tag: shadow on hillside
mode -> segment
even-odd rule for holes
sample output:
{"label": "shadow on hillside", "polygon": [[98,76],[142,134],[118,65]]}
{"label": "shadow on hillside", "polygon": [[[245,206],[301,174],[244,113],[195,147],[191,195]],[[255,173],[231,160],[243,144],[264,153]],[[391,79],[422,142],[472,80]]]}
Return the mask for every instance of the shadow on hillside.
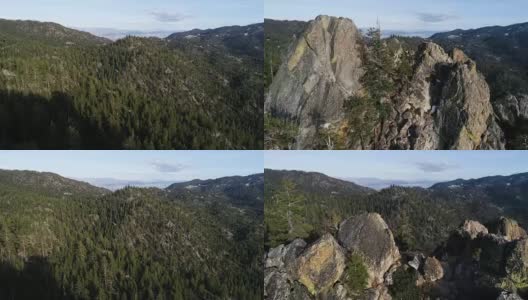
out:
{"label": "shadow on hillside", "polygon": [[73,297],[63,294],[58,284],[52,274],[51,267],[46,258],[40,257],[30,257],[26,262],[22,270],[17,270],[12,264],[5,262],[0,262],[0,299],[4,299],[8,300],[15,299],[40,299],[44,300],[51,299],[72,299]]}
{"label": "shadow on hillside", "polygon": [[90,119],[83,117],[74,103],[73,99],[70,95],[60,92],[54,92],[50,98],[37,95],[11,91],[0,91],[0,148],[5,149],[115,149],[122,148],[123,138],[121,134],[103,122]]}

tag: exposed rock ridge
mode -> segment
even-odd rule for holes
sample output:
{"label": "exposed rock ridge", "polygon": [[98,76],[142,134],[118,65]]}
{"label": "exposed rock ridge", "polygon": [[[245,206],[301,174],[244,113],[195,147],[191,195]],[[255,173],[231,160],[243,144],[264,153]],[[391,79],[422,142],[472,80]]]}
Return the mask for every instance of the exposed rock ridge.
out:
{"label": "exposed rock ridge", "polygon": [[423,44],[418,51],[414,73],[408,88],[396,97],[390,120],[383,126],[380,140],[372,147],[386,149],[409,149],[432,150],[439,149],[470,150],[484,148],[504,148],[502,132],[496,125],[490,100],[490,90],[482,74],[477,71],[475,63],[464,54],[461,50],[455,49],[448,55],[439,45],[429,42]]}
{"label": "exposed rock ridge", "polygon": [[374,300],[390,300],[387,285],[392,284],[391,275],[398,266],[400,257],[399,252],[395,244],[392,233],[385,222],[379,214],[364,214],[349,218],[341,224],[337,240],[328,232],[307,247],[303,240],[297,239],[286,245],[280,245],[268,251],[265,258],[265,299],[331,299],[340,300],[351,299],[355,292],[348,290],[345,272],[348,260],[352,254],[360,255],[368,274],[368,281],[364,291],[365,299]]}
{"label": "exposed rock ridge", "polygon": [[[350,149],[405,149],[428,150],[444,149],[448,150],[505,149],[505,137],[496,119],[490,100],[490,89],[484,77],[477,69],[476,63],[461,50],[455,48],[448,54],[438,45],[432,42],[426,42],[416,51],[410,81],[399,87],[398,91],[385,101],[389,104],[389,115],[372,130],[371,137],[360,141],[346,135],[347,128],[343,104],[350,96],[364,95],[361,83],[363,73],[363,57],[369,50],[359,31],[350,19],[318,16],[308,27],[302,36],[295,41],[272,83],[266,96],[265,111],[276,116],[292,120],[299,125],[295,147],[299,149],[312,149],[319,143],[318,134],[321,130],[336,133]],[[496,106],[501,121],[513,123],[527,115],[524,102],[511,100]],[[402,52],[402,47],[395,58],[395,64]],[[512,104],[516,109],[512,114]]]}
{"label": "exposed rock ridge", "polygon": [[359,80],[362,76],[360,52],[361,42],[361,36],[356,26],[350,19],[325,16],[320,16],[311,22],[303,35],[299,37],[290,50],[287,58],[280,68],[269,90],[265,103],[265,111],[295,120],[300,123],[300,131],[297,140],[297,148],[308,147],[312,144],[317,128],[323,124],[340,122],[344,116],[342,108],[344,100],[358,91],[361,87]]}

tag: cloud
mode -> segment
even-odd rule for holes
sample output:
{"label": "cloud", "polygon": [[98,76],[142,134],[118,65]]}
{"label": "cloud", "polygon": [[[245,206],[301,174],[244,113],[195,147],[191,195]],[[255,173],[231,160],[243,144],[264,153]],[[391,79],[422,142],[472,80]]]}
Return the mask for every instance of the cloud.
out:
{"label": "cloud", "polygon": [[187,166],[182,164],[174,164],[166,163],[158,161],[155,161],[150,164],[158,171],[164,173],[176,173],[181,171],[187,168]]}
{"label": "cloud", "polygon": [[451,164],[447,163],[439,162],[416,162],[415,164],[417,168],[425,172],[430,173],[436,173],[445,171],[449,169],[455,168],[455,166]]}
{"label": "cloud", "polygon": [[427,23],[438,23],[454,19],[456,18],[456,16],[447,14],[437,14],[433,13],[418,12],[416,15],[420,21]]}
{"label": "cloud", "polygon": [[183,14],[177,13],[173,13],[154,11],[152,11],[148,13],[156,20],[160,22],[167,23],[174,23],[182,21],[190,17],[188,16]]}

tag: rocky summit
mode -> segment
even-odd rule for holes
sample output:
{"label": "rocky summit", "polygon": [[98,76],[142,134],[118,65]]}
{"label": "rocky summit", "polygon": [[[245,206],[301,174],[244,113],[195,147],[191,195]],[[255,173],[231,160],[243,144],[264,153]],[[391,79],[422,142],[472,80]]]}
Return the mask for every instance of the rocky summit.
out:
{"label": "rocky summit", "polygon": [[[265,257],[265,299],[352,299],[360,296],[364,299],[391,299],[386,281],[390,283],[389,278],[398,265],[400,257],[398,249],[395,244],[392,233],[379,214],[363,214],[349,219],[341,224],[337,239],[329,233],[322,235],[318,240],[307,246],[306,242],[300,239],[296,239],[287,245],[280,245],[269,250]],[[354,280],[362,280],[353,276],[359,267],[352,263],[353,257],[360,257],[361,265],[366,269],[364,281],[365,285],[361,287],[361,292],[355,288]]]}
{"label": "rocky summit", "polygon": [[300,121],[300,127],[297,139],[297,147],[305,148],[312,143],[318,126],[330,123],[338,123],[344,118],[343,105],[345,99],[360,90],[361,86],[359,80],[363,74],[361,67],[362,63],[360,55],[361,34],[351,19],[320,16],[309,24],[304,33],[298,37],[291,48],[289,53],[272,82],[265,103],[265,111]]}
{"label": "rocky summit", "polygon": [[[293,148],[302,149],[326,148],[363,149],[407,149],[426,150],[445,149],[462,150],[485,149],[505,149],[504,133],[496,120],[496,114],[490,100],[490,88],[475,62],[460,49],[454,48],[448,53],[439,45],[426,40],[417,48],[408,47],[403,38],[380,39],[377,47],[375,37],[363,36],[350,19],[325,16],[320,16],[309,23],[304,33],[296,38],[267,91],[265,102],[265,111],[268,116],[294,123]],[[512,101],[496,106],[502,119],[515,121],[526,110]],[[268,148],[280,148],[280,145],[267,145]],[[388,88],[383,92],[372,87]],[[358,110],[361,105],[370,107]],[[268,129],[267,134],[273,131]]]}
{"label": "rocky summit", "polygon": [[402,299],[526,299],[528,288],[528,238],[514,220],[502,217],[488,224],[489,228],[477,221],[467,220],[453,232],[447,242],[441,243],[433,253],[408,252],[404,251],[401,255],[390,230],[380,214],[371,213],[357,215],[347,219],[340,224],[336,239],[331,233],[324,234],[310,245],[301,239],[296,239],[286,245],[280,245],[269,250],[265,256],[265,299],[283,300],[288,299],[317,299],[350,300],[354,299],[377,300]]}
{"label": "rocky summit", "polygon": [[393,237],[392,233],[385,222],[379,214],[372,213],[370,214],[364,214],[347,219],[339,226],[338,238],[342,245],[349,251],[353,253],[360,254],[365,260],[369,277],[368,285],[374,287],[384,282],[384,275],[400,258],[400,254]]}
{"label": "rocky summit", "polygon": [[489,88],[483,76],[477,71],[476,64],[460,50],[454,49],[451,54],[446,54],[441,47],[429,41],[423,44],[418,51],[414,73],[407,89],[395,98],[393,109],[388,122],[382,128],[381,137],[375,148],[423,149],[427,150],[444,149],[469,150],[483,148],[493,148],[501,143],[500,133],[490,132],[495,128]]}

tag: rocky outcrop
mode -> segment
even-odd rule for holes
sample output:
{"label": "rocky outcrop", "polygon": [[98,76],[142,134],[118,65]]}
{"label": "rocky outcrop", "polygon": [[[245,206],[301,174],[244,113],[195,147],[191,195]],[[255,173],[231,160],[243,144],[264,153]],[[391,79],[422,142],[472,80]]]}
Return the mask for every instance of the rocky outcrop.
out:
{"label": "rocky outcrop", "polygon": [[523,300],[520,296],[515,293],[511,293],[503,290],[497,299],[498,300]]}
{"label": "rocky outcrop", "polygon": [[425,262],[424,264],[423,271],[425,280],[433,282],[438,280],[442,278],[444,275],[444,271],[440,261],[434,257],[428,257]]}
{"label": "rocky outcrop", "polygon": [[[490,98],[490,89],[483,76],[477,69],[476,63],[465,55],[463,51],[455,49],[448,55],[437,43],[425,42],[415,53],[415,61],[411,61],[412,68],[410,80],[399,78],[398,90],[381,101],[389,105],[389,111],[383,122],[372,129],[371,136],[357,140],[345,133],[356,129],[349,127],[342,104],[352,96],[360,96],[369,91],[362,90],[361,81],[369,49],[353,22],[349,19],[320,16],[311,22],[304,34],[297,39],[273,81],[266,96],[265,111],[276,116],[293,120],[299,124],[295,148],[310,149],[318,145],[318,132],[331,132],[350,148],[383,149],[417,149],[424,150],[447,149],[463,150],[482,149],[505,149],[504,133],[496,121]],[[499,104],[500,119],[513,120],[528,112],[525,102],[509,100],[506,104]],[[398,64],[404,51],[402,47],[394,54],[394,63]],[[513,104],[517,109],[510,109]]]}
{"label": "rocky outcrop", "polygon": [[391,300],[392,298],[386,286],[381,285],[375,288],[372,288],[365,291],[365,292],[360,299],[361,300]]}
{"label": "rocky outcrop", "polygon": [[294,278],[304,285],[312,295],[328,289],[339,280],[345,268],[345,258],[344,251],[331,234],[325,234],[316,242],[310,246],[297,258],[294,274]]}
{"label": "rocky outcrop", "polygon": [[518,94],[520,95],[510,95],[496,99],[493,104],[494,110],[498,118],[501,123],[510,127],[515,128],[519,123],[528,121],[528,95]]}
{"label": "rocky outcrop", "polygon": [[286,246],[284,245],[280,245],[272,249],[267,253],[265,258],[264,287],[265,298],[274,300],[289,299],[293,289],[296,294],[302,293],[302,289],[298,288],[296,289],[291,286],[290,281],[290,274],[296,258],[305,247],[306,246],[306,242],[300,239],[296,239]]}
{"label": "rocky outcrop", "polygon": [[[414,73],[408,88],[396,99],[390,121],[383,127],[380,141],[376,143],[375,148],[420,149],[424,150],[445,149],[467,150],[496,147],[503,148],[504,144],[502,133],[495,122],[491,105],[489,88],[482,74],[477,71],[476,64],[460,50],[456,49],[449,55],[437,44],[429,42],[422,45],[418,52]],[[494,130],[489,134],[488,129]]]}
{"label": "rocky outcrop", "polygon": [[[399,253],[391,233],[383,219],[377,214],[363,214],[349,219],[341,224],[339,235],[341,244],[329,233],[325,234],[308,246],[302,239],[297,239],[286,245],[280,245],[269,250],[264,258],[264,298],[277,300],[300,299],[350,300],[354,299],[377,300],[391,300],[388,287],[393,284],[392,274],[399,268]],[[350,273],[344,271],[349,267],[348,260],[353,258],[352,254],[360,255],[371,279],[364,290],[352,290]],[[355,239],[365,239],[365,241],[355,241]]]}
{"label": "rocky outcrop", "polygon": [[296,120],[300,123],[299,134],[297,138],[297,148],[310,148],[314,138],[317,128],[323,124],[340,122],[344,118],[343,102],[349,97],[355,94],[360,88],[359,80],[363,74],[361,67],[362,63],[360,57],[361,35],[351,19],[320,16],[311,22],[305,32],[299,37],[290,50],[287,58],[280,68],[270,87],[265,103],[265,111]]}
{"label": "rocky outcrop", "polygon": [[400,258],[400,254],[393,237],[392,233],[385,222],[379,214],[373,213],[351,217],[340,224],[338,234],[338,239],[345,249],[350,252],[362,256],[369,275],[369,286],[376,286],[382,284],[384,280],[384,275]]}
{"label": "rocky outcrop", "polygon": [[[524,231],[513,219],[501,218],[491,223],[486,227],[475,221],[467,221],[451,235],[444,254],[438,251],[443,260],[433,264],[443,268],[443,275],[435,281],[436,286],[449,287],[446,293],[462,299],[480,298],[484,295],[492,295],[504,291],[498,299],[517,299],[517,293],[528,286],[528,239],[523,235]],[[424,273],[426,273],[427,261],[424,266]]]}
{"label": "rocky outcrop", "polygon": [[476,221],[470,220],[466,220],[460,229],[460,232],[467,234],[471,239],[475,239],[477,236],[482,235],[486,235],[488,234],[488,230],[485,226],[480,223]]}
{"label": "rocky outcrop", "polygon": [[515,220],[503,217],[502,216],[499,220],[489,225],[491,232],[502,236],[509,241],[521,239],[527,237],[527,234],[525,230],[519,226],[519,224]]}

